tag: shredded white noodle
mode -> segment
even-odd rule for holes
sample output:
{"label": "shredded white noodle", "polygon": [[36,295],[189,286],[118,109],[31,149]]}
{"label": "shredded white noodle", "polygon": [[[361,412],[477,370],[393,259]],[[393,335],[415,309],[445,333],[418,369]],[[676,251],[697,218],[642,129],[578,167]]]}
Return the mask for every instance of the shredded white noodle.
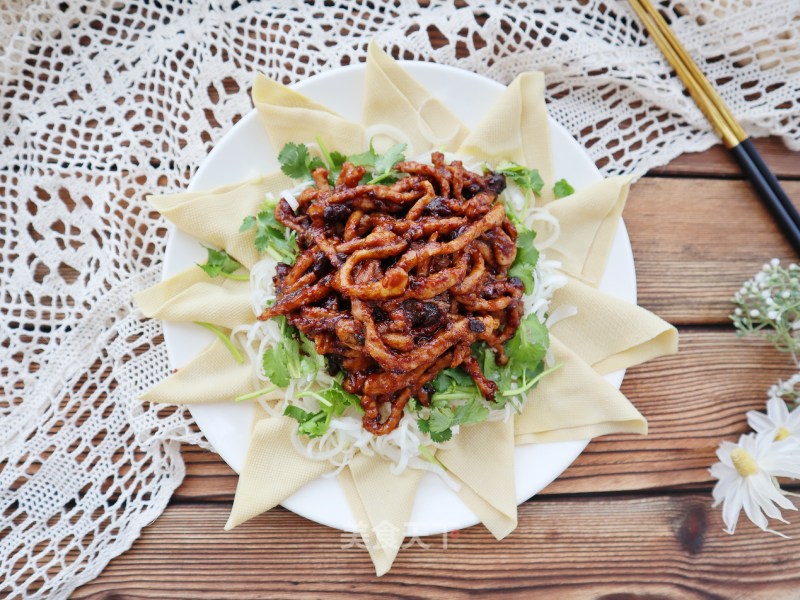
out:
{"label": "shredded white noodle", "polygon": [[[384,457],[392,464],[392,473],[399,474],[408,468],[435,472],[450,487],[457,491],[459,486],[433,457],[428,448],[445,449],[454,442],[434,443],[420,431],[416,415],[408,408],[394,431],[382,436],[376,436],[364,429],[360,416],[355,408],[350,408],[342,415],[331,419],[328,429],[321,437],[312,438],[293,433],[293,443],[299,453],[311,460],[326,461],[336,468],[328,476],[334,476],[350,463],[357,452]],[[265,351],[279,342],[280,332],[276,321],[270,320],[237,327],[232,332],[232,338],[243,348],[253,367],[258,380],[264,382],[264,393],[254,399],[269,416],[281,416],[288,405],[296,406],[308,412],[318,412],[320,408],[318,400],[301,392],[311,387],[325,389],[334,381],[324,370],[292,381],[284,391],[271,386],[261,367],[261,358]],[[534,273],[534,284],[531,293],[523,295],[523,317],[533,314],[548,327],[577,313],[576,307],[561,307],[548,315],[549,302],[556,290],[566,284],[567,278],[559,272],[560,262],[547,259],[544,250],[555,241],[559,231],[557,220],[545,210],[531,206],[525,218],[525,226],[532,228],[532,223],[545,222],[549,224],[550,235],[543,243],[536,239],[541,254]],[[276,293],[273,279],[278,262],[268,255],[251,268],[251,298],[254,314],[260,314],[267,303],[276,299]],[[503,408],[491,410],[487,421],[506,421],[522,409],[525,400],[523,396],[510,398]],[[501,198],[519,211],[524,207],[524,194],[510,182]],[[401,142],[407,138],[402,132],[376,126],[368,130],[368,135],[388,135]],[[446,155],[446,160],[461,160],[467,169],[481,171],[485,164],[470,157]],[[309,183],[304,182],[282,194],[285,199],[293,198]],[[552,353],[548,351],[546,365],[553,366]],[[452,430],[454,439],[459,430],[456,425]]]}

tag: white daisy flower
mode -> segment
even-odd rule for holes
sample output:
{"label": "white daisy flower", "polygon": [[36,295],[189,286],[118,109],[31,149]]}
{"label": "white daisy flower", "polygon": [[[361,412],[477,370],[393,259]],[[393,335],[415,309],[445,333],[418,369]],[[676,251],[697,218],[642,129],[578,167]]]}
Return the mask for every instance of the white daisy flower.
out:
{"label": "white daisy flower", "polygon": [[[776,441],[781,441],[787,438],[794,438],[800,441],[800,409],[790,412],[785,401],[778,397],[772,397],[768,400],[766,414],[755,411],[747,411],[747,417],[748,423],[754,431]],[[797,459],[797,463],[800,464],[800,455]]]}
{"label": "white daisy flower", "polygon": [[710,467],[710,474],[719,480],[713,489],[714,507],[723,504],[723,519],[728,533],[733,535],[742,507],[750,520],[761,529],[783,536],[767,528],[767,517],[785,522],[779,509],[797,510],[791,501],[785,496],[774,478],[780,476],[800,478],[800,441],[792,437],[776,442],[768,435],[747,434],[740,437],[738,444],[723,441],[717,451],[720,461]]}

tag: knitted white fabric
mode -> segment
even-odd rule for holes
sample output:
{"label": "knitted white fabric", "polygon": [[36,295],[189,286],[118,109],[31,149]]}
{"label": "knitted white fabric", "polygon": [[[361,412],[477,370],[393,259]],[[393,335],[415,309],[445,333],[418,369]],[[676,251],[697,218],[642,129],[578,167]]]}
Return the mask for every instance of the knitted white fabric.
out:
{"label": "knitted white fabric", "polygon": [[[181,191],[210,149],[251,107],[248,91],[257,70],[290,84],[318,72],[363,60],[371,38],[396,57],[455,65],[507,83],[522,70],[546,71],[551,114],[577,137],[607,175],[663,165],[682,152],[704,150],[717,140],[625,3],[592,0],[376,2],[112,1],[0,0],[0,153],[0,510],[0,597],[60,598],[97,575],[109,560],[131,546],[143,527],[158,517],[185,475],[180,443],[205,444],[185,410],[143,406],[136,397],[169,373],[160,324],[141,319],[132,305],[132,294],[158,281],[165,244],[164,221],[144,204],[145,193]],[[780,136],[790,148],[800,149],[800,4],[795,0],[706,0],[667,3],[674,30],[751,134]]]}

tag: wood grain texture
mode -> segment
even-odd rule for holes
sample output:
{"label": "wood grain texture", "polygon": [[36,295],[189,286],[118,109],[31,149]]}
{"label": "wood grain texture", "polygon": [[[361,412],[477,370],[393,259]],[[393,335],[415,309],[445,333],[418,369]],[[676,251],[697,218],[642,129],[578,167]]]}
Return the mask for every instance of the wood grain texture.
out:
{"label": "wood grain texture", "polygon": [[[632,186],[623,217],[628,228],[636,264],[639,304],[675,324],[728,324],[731,310],[730,298],[744,281],[752,277],[769,258],[778,257],[786,264],[797,258],[747,181],[732,180],[648,178],[640,180]],[[784,182],[787,193],[800,202],[800,182]]]}
{"label": "wood grain texture", "polygon": [[[682,486],[710,489],[711,481],[707,469],[716,459],[714,453],[720,441],[724,439],[736,440],[747,428],[744,414],[748,410],[764,410],[767,389],[781,377],[788,378],[792,372],[790,359],[762,341],[738,339],[732,330],[703,330],[689,329],[682,332],[679,353],[630,369],[623,383],[622,390],[648,419],[650,430],[647,436],[622,435],[599,438],[590,443],[586,450],[568,470],[541,493],[548,494],[591,492],[602,493]],[[176,493],[176,497],[185,500],[232,500],[238,476],[216,455],[196,447],[184,447],[183,454],[187,468],[187,477]]]}
{"label": "wood grain texture", "polygon": [[796,598],[800,580],[795,559],[800,553],[800,523],[779,528],[794,539],[786,540],[759,531],[751,524],[741,522],[735,536],[724,534],[719,510],[711,508],[709,494],[672,496],[536,499],[520,506],[518,529],[499,543],[480,525],[451,534],[408,540],[389,574],[377,579],[366,550],[355,547],[353,536],[315,524],[277,508],[229,532],[222,531],[229,507],[212,504],[172,505],[134,544],[132,550],[113,560],[97,579],[74,592],[73,599],[126,598],[327,598],[465,598],[476,594],[518,598],[687,599],[765,599]]}
{"label": "wood grain texture", "polygon": [[[685,153],[666,165],[652,170],[650,174],[654,175],[722,177],[743,178],[741,169],[729,152],[721,145],[716,145],[706,151],[699,153]],[[754,145],[773,173],[780,178],[800,178],[800,152],[791,152],[779,138],[773,137],[753,139]]]}

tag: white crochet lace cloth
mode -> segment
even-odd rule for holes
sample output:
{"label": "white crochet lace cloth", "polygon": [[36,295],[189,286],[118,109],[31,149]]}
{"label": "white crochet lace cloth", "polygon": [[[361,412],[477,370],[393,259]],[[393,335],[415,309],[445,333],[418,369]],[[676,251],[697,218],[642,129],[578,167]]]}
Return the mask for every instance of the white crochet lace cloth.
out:
{"label": "white crochet lace cloth", "polygon": [[[181,191],[210,149],[251,107],[248,91],[257,70],[289,84],[325,70],[363,60],[371,38],[397,58],[434,61],[474,71],[507,83],[522,70],[546,71],[551,113],[577,137],[606,174],[647,170],[687,151],[704,150],[717,140],[625,3],[589,0],[513,2],[296,2],[0,0],[0,153],[0,510],[0,597],[60,598],[98,575],[108,561],[130,547],[143,528],[157,518],[184,477],[180,443],[206,444],[185,410],[143,406],[136,397],[169,373],[160,324],[140,319],[131,302],[132,294],[158,281],[165,244],[164,221],[143,202],[147,192]],[[780,136],[790,148],[800,149],[800,4],[795,0],[706,0],[665,3],[675,30],[751,134]]]}

